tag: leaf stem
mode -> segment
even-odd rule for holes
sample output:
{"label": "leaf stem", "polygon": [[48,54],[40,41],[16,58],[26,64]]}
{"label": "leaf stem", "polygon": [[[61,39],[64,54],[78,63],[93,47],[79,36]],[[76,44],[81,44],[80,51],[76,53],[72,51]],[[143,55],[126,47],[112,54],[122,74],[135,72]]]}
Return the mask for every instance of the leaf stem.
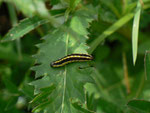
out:
{"label": "leaf stem", "polygon": [[128,95],[130,92],[130,86],[128,76],[128,67],[127,66],[126,55],[124,51],[122,57],[123,55],[123,63],[124,75],[125,83]]}
{"label": "leaf stem", "polygon": [[[64,81],[63,85],[64,87],[63,91],[62,104],[61,109],[61,113],[63,113],[64,105],[65,96],[66,88],[66,78],[67,74],[66,76],[67,72],[67,68],[66,70],[67,66],[65,66],[64,79],[63,83]],[[68,46],[69,34],[67,34],[66,41],[66,56],[68,52]]]}
{"label": "leaf stem", "polygon": [[[7,3],[9,13],[12,25],[12,26],[16,26],[18,22],[17,16],[13,5],[9,3]],[[19,38],[17,38],[16,43],[18,56],[20,61],[21,59],[22,61],[22,57],[21,46],[21,42]]]}

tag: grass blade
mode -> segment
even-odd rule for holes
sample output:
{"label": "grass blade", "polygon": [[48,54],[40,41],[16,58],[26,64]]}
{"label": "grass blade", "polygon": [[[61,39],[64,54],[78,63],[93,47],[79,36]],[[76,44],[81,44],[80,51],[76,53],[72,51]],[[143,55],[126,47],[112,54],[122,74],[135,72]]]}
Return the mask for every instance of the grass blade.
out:
{"label": "grass blade", "polygon": [[24,35],[28,33],[39,26],[48,22],[49,21],[45,20],[39,18],[35,16],[31,18],[27,18],[23,20],[17,25],[10,30],[1,41],[2,42],[4,42],[14,40],[24,36]]}
{"label": "grass blade", "polygon": [[139,1],[138,0],[136,11],[134,18],[132,32],[132,48],[133,62],[134,66],[135,65],[137,57],[138,42],[138,38],[139,24],[141,9],[141,5]]}

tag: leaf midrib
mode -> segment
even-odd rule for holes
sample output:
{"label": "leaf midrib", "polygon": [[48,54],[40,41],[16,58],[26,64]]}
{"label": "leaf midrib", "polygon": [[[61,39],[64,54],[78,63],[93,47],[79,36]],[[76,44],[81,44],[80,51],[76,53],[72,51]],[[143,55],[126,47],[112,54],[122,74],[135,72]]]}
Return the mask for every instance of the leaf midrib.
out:
{"label": "leaf midrib", "polygon": [[[65,66],[64,78],[63,81],[64,79],[63,85],[64,89],[63,90],[62,102],[61,109],[61,113],[63,113],[64,105],[65,96],[66,88],[66,81],[67,71],[67,67]],[[68,46],[69,34],[67,34],[66,41],[66,50],[65,55],[69,54],[68,53]]]}

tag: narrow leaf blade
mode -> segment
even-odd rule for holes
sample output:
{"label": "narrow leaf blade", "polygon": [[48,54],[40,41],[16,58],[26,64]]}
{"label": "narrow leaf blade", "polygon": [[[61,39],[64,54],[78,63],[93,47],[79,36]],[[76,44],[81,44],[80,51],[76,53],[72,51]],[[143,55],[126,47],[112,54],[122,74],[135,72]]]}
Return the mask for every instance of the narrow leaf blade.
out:
{"label": "narrow leaf blade", "polygon": [[137,57],[138,43],[138,38],[139,24],[140,17],[141,11],[141,5],[139,1],[138,0],[136,11],[134,18],[132,32],[132,48],[133,62],[134,66],[135,65]]}
{"label": "narrow leaf blade", "polygon": [[10,30],[1,41],[1,42],[10,41],[20,38],[31,31],[32,30],[39,26],[48,22],[47,20],[40,19],[39,17],[35,16],[31,18],[27,18],[23,20],[17,25]]}

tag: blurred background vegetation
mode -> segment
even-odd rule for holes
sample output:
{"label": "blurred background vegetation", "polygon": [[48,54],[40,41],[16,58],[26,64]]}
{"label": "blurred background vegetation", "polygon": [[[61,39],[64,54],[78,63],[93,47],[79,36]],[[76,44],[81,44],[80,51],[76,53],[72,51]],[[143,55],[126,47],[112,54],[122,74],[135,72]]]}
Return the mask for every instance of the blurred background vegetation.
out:
{"label": "blurred background vegetation", "polygon": [[[75,103],[73,104],[80,112],[91,113],[150,113],[150,61],[149,48],[150,50],[150,0],[73,0],[0,0],[0,41],[1,39],[0,48],[0,113],[30,113],[35,106],[29,103],[35,97],[34,92],[34,87],[30,83],[34,80],[35,72],[30,69],[31,67],[35,65],[35,60],[32,56],[38,52],[38,48],[34,45],[44,42],[40,39],[53,29],[57,29],[80,8],[85,8],[89,10],[89,12],[93,11],[91,14],[93,18],[89,24],[87,45],[91,47],[88,52],[94,56],[93,66],[94,72],[92,75],[95,82],[94,84],[88,83],[84,85],[87,91],[86,97],[87,101],[86,105],[82,107]],[[82,109],[88,109],[87,111]]]}

